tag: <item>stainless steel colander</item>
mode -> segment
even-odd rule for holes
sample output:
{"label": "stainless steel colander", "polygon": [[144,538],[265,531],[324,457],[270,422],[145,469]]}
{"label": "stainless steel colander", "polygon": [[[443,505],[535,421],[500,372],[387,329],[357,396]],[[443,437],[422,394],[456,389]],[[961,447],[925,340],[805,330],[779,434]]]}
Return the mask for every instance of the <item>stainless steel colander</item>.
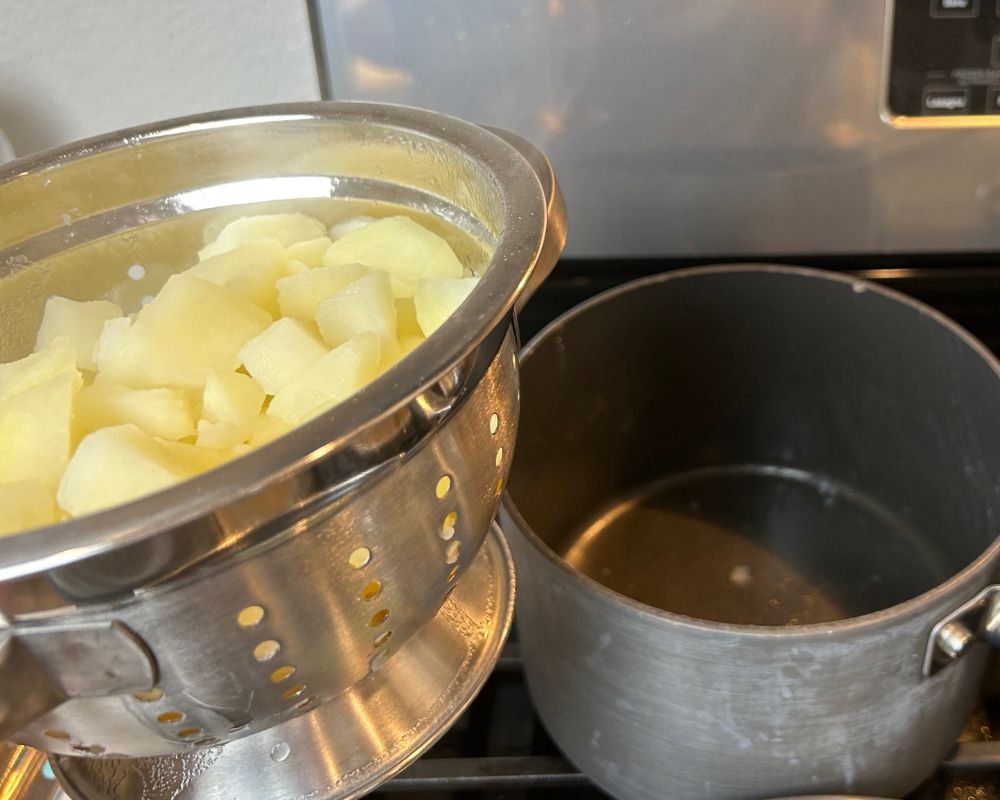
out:
{"label": "stainless steel colander", "polygon": [[[530,285],[551,269],[565,239],[562,201],[545,158],[521,139],[430,112],[371,104],[325,103],[246,109],[127,131],[5,166],[0,177],[0,361],[28,353],[47,296],[58,294],[81,300],[108,296],[131,308],[195,258],[205,227],[239,214],[301,209],[322,217],[345,204],[401,204],[441,228],[461,228],[491,256],[484,276],[468,300],[426,343],[351,399],[295,431],[215,471],[126,506],[0,540],[0,608],[2,612],[0,736],[58,754],[147,756],[183,752],[240,738],[328,702],[379,668],[433,617],[484,541],[506,478],[518,420],[517,370],[513,310]],[[127,277],[132,264],[143,265],[141,281]]]}

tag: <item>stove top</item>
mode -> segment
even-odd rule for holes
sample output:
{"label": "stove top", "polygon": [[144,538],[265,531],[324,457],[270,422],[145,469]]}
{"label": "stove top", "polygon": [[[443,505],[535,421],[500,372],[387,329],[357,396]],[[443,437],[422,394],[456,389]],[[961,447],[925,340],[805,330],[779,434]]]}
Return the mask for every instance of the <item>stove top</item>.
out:
{"label": "stove top", "polygon": [[[607,797],[561,756],[534,714],[523,677],[516,628],[485,688],[461,720],[422,758],[374,794],[372,798],[427,800],[584,800]],[[915,297],[955,319],[990,348],[1000,354],[1000,257],[996,254],[951,255],[767,258],[768,262],[827,268],[857,274]],[[931,778],[906,800],[1000,800],[1000,741],[993,741],[994,730],[1000,739],[1000,658],[993,658],[983,689],[981,706],[971,718],[952,755]],[[631,261],[562,261],[521,315],[519,323],[525,341],[558,315],[591,296],[638,277],[706,262],[635,260]],[[712,263],[739,263],[749,259],[727,258]]]}

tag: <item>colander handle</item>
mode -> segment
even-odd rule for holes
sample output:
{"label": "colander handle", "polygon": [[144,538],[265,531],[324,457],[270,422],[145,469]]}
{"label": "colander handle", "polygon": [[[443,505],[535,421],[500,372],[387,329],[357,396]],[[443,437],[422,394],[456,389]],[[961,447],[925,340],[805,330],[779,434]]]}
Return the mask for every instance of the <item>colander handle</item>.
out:
{"label": "colander handle", "polygon": [[154,659],[139,637],[123,625],[113,620],[88,621],[78,624],[14,624],[0,614],[0,740],[6,739],[70,698],[107,696],[149,690],[157,683],[157,672]]}
{"label": "colander handle", "polygon": [[567,232],[567,224],[565,204],[551,165],[546,156],[534,145],[516,133],[492,126],[484,125],[483,127],[507,142],[520,152],[537,174],[545,196],[547,217],[545,234],[539,256],[525,288],[516,301],[515,309],[519,312],[552,271],[561,255],[565,244]]}

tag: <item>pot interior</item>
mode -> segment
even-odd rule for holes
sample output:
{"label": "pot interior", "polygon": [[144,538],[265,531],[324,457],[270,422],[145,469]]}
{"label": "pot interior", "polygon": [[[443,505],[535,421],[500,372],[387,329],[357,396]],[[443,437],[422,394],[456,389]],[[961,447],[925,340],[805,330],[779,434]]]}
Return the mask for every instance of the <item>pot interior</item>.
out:
{"label": "pot interior", "polygon": [[931,589],[971,563],[995,540],[1000,509],[1000,377],[993,361],[973,339],[929,309],[864,282],[814,272],[760,267],[699,270],[640,281],[570,312],[531,343],[523,361],[520,434],[509,485],[510,497],[531,529],[571,566],[617,592],[662,610],[719,622],[772,626],[831,622],[887,608]]}

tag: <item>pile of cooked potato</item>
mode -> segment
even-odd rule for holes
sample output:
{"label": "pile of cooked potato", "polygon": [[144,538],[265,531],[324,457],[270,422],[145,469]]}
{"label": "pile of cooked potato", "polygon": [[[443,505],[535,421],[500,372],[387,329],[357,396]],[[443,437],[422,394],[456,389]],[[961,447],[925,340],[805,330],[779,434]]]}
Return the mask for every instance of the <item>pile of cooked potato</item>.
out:
{"label": "pile of cooked potato", "polygon": [[305,214],[274,214],[241,218],[229,224],[200,252],[198,264],[169,278],[157,295],[132,316],[110,301],[76,301],[53,295],[46,304],[33,355],[0,366],[0,533],[12,533],[87,514],[154,492],[220,464],[270,440],[344,400],[419,345],[464,301],[479,279],[464,267],[445,240],[407,216],[356,217],[329,228]]}

